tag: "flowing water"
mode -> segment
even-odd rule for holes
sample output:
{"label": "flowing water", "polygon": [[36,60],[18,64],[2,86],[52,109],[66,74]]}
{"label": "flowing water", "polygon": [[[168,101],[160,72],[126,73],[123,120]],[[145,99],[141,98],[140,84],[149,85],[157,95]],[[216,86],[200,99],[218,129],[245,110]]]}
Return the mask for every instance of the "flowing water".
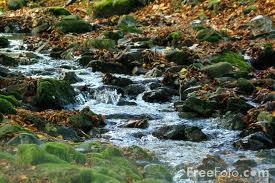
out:
{"label": "flowing water", "polygon": [[[66,107],[70,109],[81,109],[88,106],[95,112],[101,114],[106,115],[107,121],[106,127],[109,131],[96,140],[108,141],[120,146],[138,145],[153,151],[160,160],[169,167],[174,176],[174,182],[181,183],[194,182],[194,180],[188,178],[184,172],[187,167],[196,165],[209,154],[219,155],[230,165],[242,156],[255,160],[258,164],[256,168],[260,169],[275,168],[272,163],[264,161],[263,159],[256,156],[256,152],[250,151],[239,151],[233,148],[232,142],[237,139],[238,131],[227,130],[218,126],[218,119],[211,119],[189,120],[181,119],[175,111],[173,107],[173,102],[161,104],[153,103],[148,103],[142,100],[142,93],[134,100],[127,98],[126,100],[134,102],[138,105],[127,105],[121,106],[117,105],[122,97],[116,90],[104,89],[94,92],[81,92],[77,90],[81,86],[86,86],[90,89],[87,91],[93,91],[103,85],[102,80],[103,73],[97,72],[93,72],[90,69],[82,68],[73,60],[56,60],[45,54],[34,53],[38,62],[31,65],[20,65],[15,68],[10,69],[15,72],[20,72],[29,77],[42,77],[61,78],[65,72],[75,72],[82,81],[73,85],[78,92],[77,99],[77,103]],[[209,136],[209,140],[201,142],[178,141],[172,140],[159,140],[151,134],[157,128],[166,125],[171,125],[173,124],[187,124],[197,126],[202,128],[203,132]],[[149,118],[149,126],[147,129],[125,128],[118,127],[130,119],[141,116]],[[0,51],[17,55],[30,53],[24,49],[23,41],[11,35],[11,47]],[[146,85],[147,91],[150,90],[148,86],[151,82],[156,82],[162,78],[146,78],[143,76],[131,76],[115,75],[129,78],[136,83],[142,83]],[[174,101],[179,100],[175,96]]]}

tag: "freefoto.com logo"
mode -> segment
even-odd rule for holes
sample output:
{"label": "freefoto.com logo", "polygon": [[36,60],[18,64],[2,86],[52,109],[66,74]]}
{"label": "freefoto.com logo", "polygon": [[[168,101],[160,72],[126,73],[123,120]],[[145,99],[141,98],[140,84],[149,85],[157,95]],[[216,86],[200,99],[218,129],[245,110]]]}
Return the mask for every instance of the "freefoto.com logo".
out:
{"label": "freefoto.com logo", "polygon": [[187,177],[190,178],[205,178],[209,179],[219,177],[228,177],[245,178],[261,180],[262,183],[268,183],[268,182],[270,175],[268,170],[260,170],[258,169],[238,171],[235,169],[231,169],[233,170],[228,169],[224,170],[223,168],[219,167],[215,167],[215,169],[211,170],[201,170],[195,169],[192,167],[188,167],[186,171],[185,172]]}

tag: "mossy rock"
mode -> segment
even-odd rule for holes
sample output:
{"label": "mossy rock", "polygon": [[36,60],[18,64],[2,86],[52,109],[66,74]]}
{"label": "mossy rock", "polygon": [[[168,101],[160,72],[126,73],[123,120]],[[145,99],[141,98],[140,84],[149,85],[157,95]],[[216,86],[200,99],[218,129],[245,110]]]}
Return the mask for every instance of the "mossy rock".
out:
{"label": "mossy rock", "polygon": [[37,176],[39,177],[43,177],[47,178],[50,182],[55,183],[65,182],[68,183],[89,183],[93,182],[92,171],[92,169],[85,168],[74,166],[76,165],[64,164],[47,163],[45,164],[41,164],[37,166],[36,165],[37,172]]}
{"label": "mossy rock", "polygon": [[159,164],[150,164],[144,167],[144,176],[145,178],[149,178],[158,179],[163,181],[172,182],[172,176],[168,170],[163,166]]}
{"label": "mossy rock", "polygon": [[0,48],[5,48],[9,46],[9,40],[8,39],[4,37],[0,37]]}
{"label": "mossy rock", "polygon": [[114,146],[113,146],[106,148],[102,153],[103,157],[106,158],[121,157],[123,157],[123,153],[122,150]]}
{"label": "mossy rock", "polygon": [[243,78],[239,78],[237,82],[237,84],[239,91],[243,92],[247,94],[250,94],[255,90],[255,86],[248,80]]}
{"label": "mossy rock", "polygon": [[252,106],[246,103],[246,101],[240,98],[235,97],[231,97],[229,98],[228,98],[226,106],[226,111],[234,111],[236,112],[247,113],[245,112],[252,108]]}
{"label": "mossy rock", "polygon": [[196,36],[197,39],[201,41],[214,42],[216,42],[222,39],[223,38],[222,34],[215,30],[211,28],[204,28],[206,29],[202,29],[199,31],[198,32]]}
{"label": "mossy rock", "polygon": [[0,64],[1,64],[5,66],[18,66],[18,62],[16,61],[17,60],[5,54],[0,54]]}
{"label": "mossy rock", "polygon": [[[123,32],[119,31],[107,31],[103,33],[105,39],[111,39],[117,41],[122,38],[123,38]],[[89,63],[84,64],[86,65]]]}
{"label": "mossy rock", "polygon": [[226,62],[218,62],[220,63],[211,64],[213,65],[206,66],[202,68],[202,71],[205,71],[210,77],[214,78],[221,77],[227,74],[228,74],[233,71],[233,68],[231,64]]}
{"label": "mossy rock", "polygon": [[88,108],[85,108],[77,114],[70,117],[69,119],[69,123],[75,128],[85,130],[83,131],[87,132],[93,128],[96,127],[102,127],[106,125],[104,121],[102,116],[100,115],[98,115],[93,112]]}
{"label": "mossy rock", "polygon": [[105,172],[101,173],[99,173],[95,170],[93,168],[92,173],[92,178],[93,182],[98,183],[122,183],[122,181],[120,181],[113,177],[109,176],[108,175],[108,171],[107,174]]}
{"label": "mossy rock", "polygon": [[266,111],[262,111],[262,113],[261,111],[257,117],[257,121],[263,121],[274,122],[275,119],[274,118],[271,113],[270,113]]}
{"label": "mossy rock", "polygon": [[49,142],[47,143],[46,143],[42,146],[45,151],[51,154],[56,156],[62,160],[69,162],[74,162],[78,163],[83,164],[86,162],[85,155],[81,153],[76,151],[72,146],[59,142]]}
{"label": "mossy rock", "polygon": [[35,135],[28,133],[21,133],[11,139],[7,142],[8,145],[12,145],[27,144],[35,144],[39,145],[43,143],[43,142],[38,139],[37,138]]}
{"label": "mossy rock", "polygon": [[23,144],[18,146],[18,150],[16,154],[16,162],[20,165],[25,165],[29,164],[34,165],[45,163],[66,163],[66,162],[51,154],[47,152],[41,148],[37,145],[33,144]]}
{"label": "mossy rock", "polygon": [[50,12],[57,16],[64,16],[71,15],[71,13],[66,9],[62,7],[50,7],[48,8],[49,12]]}
{"label": "mossy rock", "polygon": [[86,41],[86,45],[87,47],[91,47],[99,49],[111,49],[115,48],[116,44],[117,43],[113,40],[111,39],[107,39],[97,38],[95,39],[91,39]]}
{"label": "mossy rock", "polygon": [[194,63],[196,56],[194,53],[187,49],[182,49],[184,50],[171,50],[167,51],[166,55],[165,56],[166,60],[169,62],[173,62],[179,65],[192,65],[190,64]]}
{"label": "mossy rock", "polygon": [[174,42],[174,43],[180,40],[181,38],[181,33],[179,32],[171,32],[167,37],[168,40]]}
{"label": "mossy rock", "polygon": [[117,25],[118,29],[125,33],[125,32],[134,33],[141,33],[141,30],[138,29],[137,26],[138,25],[136,20],[133,16],[127,15],[123,15],[119,20]]}
{"label": "mossy rock", "polygon": [[127,14],[132,11],[139,7],[144,5],[138,1],[134,0],[97,0],[94,5],[93,10],[94,16],[99,17],[109,17],[115,15],[120,15]]}
{"label": "mossy rock", "polygon": [[215,55],[211,60],[211,62],[215,63],[222,62],[227,62],[236,67],[241,71],[251,72],[250,71],[252,70],[252,66],[245,61],[244,57],[240,54],[235,52],[227,51],[220,54]]}
{"label": "mossy rock", "polygon": [[2,124],[0,127],[0,138],[1,140],[5,139],[4,140],[15,135],[15,134],[22,133],[32,133],[29,130],[25,129],[18,125],[6,124]]}
{"label": "mossy rock", "polygon": [[11,10],[16,10],[21,8],[27,4],[25,0],[8,0],[7,5],[8,9]]}
{"label": "mossy rock", "polygon": [[11,103],[13,106],[20,106],[20,103],[14,96],[10,95],[1,95],[0,93],[0,99],[4,99]]}
{"label": "mossy rock", "polygon": [[150,152],[138,146],[134,145],[129,147],[123,149],[123,150],[126,154],[127,157],[132,160],[137,161],[153,161],[155,158]]}
{"label": "mossy rock", "polygon": [[65,81],[52,79],[42,79],[37,82],[37,87],[36,100],[37,106],[38,106],[45,109],[51,108],[49,109],[59,109],[63,107],[65,105],[75,102],[74,96],[75,94],[74,90],[70,85],[70,84]]}
{"label": "mossy rock", "polygon": [[63,19],[57,24],[57,28],[61,30],[62,32],[67,33],[85,33],[91,31],[91,25],[87,22],[77,16],[71,15],[63,17]]}

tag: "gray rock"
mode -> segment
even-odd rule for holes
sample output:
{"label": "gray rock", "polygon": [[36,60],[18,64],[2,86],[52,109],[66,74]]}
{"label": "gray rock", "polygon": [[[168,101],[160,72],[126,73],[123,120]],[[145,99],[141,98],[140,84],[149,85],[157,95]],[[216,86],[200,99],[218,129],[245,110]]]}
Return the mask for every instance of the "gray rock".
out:
{"label": "gray rock", "polygon": [[206,65],[203,69],[202,67],[202,71],[205,71],[209,76],[213,78],[220,77],[221,77],[233,71],[233,68],[231,64],[226,62],[221,62],[214,64],[207,66]]}
{"label": "gray rock", "polygon": [[253,35],[253,36],[257,36],[270,33],[272,32],[272,21],[271,17],[260,15],[257,16],[250,20],[250,28]]}
{"label": "gray rock", "polygon": [[172,92],[171,90],[167,88],[162,87],[151,91],[145,92],[142,98],[144,101],[152,103],[159,103],[168,102],[171,98],[173,94],[173,90]]}
{"label": "gray rock", "polygon": [[133,96],[135,97],[141,93],[143,93],[145,90],[146,89],[144,85],[142,84],[132,84],[128,85],[125,89],[125,91],[128,95]]}
{"label": "gray rock", "polygon": [[66,72],[64,75],[63,80],[68,82],[71,83],[81,82],[82,80],[82,79],[78,77],[75,73],[76,72]]}

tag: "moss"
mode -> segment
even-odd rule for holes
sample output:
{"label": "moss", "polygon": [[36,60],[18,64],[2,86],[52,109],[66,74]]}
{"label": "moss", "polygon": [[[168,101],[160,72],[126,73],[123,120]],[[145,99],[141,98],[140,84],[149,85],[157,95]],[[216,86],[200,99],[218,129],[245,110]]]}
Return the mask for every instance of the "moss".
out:
{"label": "moss", "polygon": [[137,24],[138,26],[137,22],[133,16],[127,15],[123,15],[119,20],[117,25],[118,29],[125,33],[129,32],[132,33],[142,33],[140,32],[142,31],[137,28]]}
{"label": "moss", "polygon": [[102,154],[104,157],[105,158],[120,157],[124,156],[123,155],[123,153],[119,148],[113,146],[106,148],[102,153]]}
{"label": "moss", "polygon": [[111,49],[115,48],[116,44],[116,42],[114,40],[110,39],[105,39],[98,38],[94,39],[91,39],[86,42],[86,46],[89,47],[91,47],[99,49]]}
{"label": "moss", "polygon": [[16,114],[16,111],[13,105],[8,101],[2,98],[0,98],[0,112],[4,114]]}
{"label": "moss", "polygon": [[[117,41],[122,38],[123,38],[123,33],[120,31],[106,31],[108,32],[104,32],[104,34],[103,34],[105,39],[111,39]],[[89,63],[85,64],[86,65]]]}
{"label": "moss", "polygon": [[251,71],[252,68],[250,64],[246,63],[243,56],[238,53],[233,52],[229,51],[227,51],[220,54],[214,56],[211,60],[211,62],[215,63],[222,62],[227,62],[236,67],[240,69],[239,70],[248,72]]}
{"label": "moss", "polygon": [[202,71],[205,71],[209,76],[213,78],[220,77],[221,77],[233,71],[233,68],[231,64],[226,62],[218,62],[220,63],[211,64],[213,65],[205,66],[206,67],[202,68]]}
{"label": "moss", "polygon": [[20,134],[11,139],[7,142],[8,145],[12,145],[27,144],[38,144],[38,145],[42,144],[42,141],[41,141],[34,136],[33,134],[27,133],[20,133]]}
{"label": "moss", "polygon": [[257,117],[257,121],[266,121],[270,122],[274,121],[272,114],[266,111],[262,111],[262,113],[261,111]]}
{"label": "moss", "polygon": [[151,153],[144,149],[138,146],[135,145],[128,147],[123,150],[126,151],[127,157],[131,159],[132,160],[136,160],[134,161],[140,160],[153,161],[155,159],[153,155]]}
{"label": "moss", "polygon": [[21,126],[9,124],[4,124],[0,126],[0,139],[3,139],[14,135],[18,133],[24,132],[27,133],[31,133],[30,131],[21,127]]}
{"label": "moss", "polygon": [[74,96],[75,95],[74,90],[66,81],[51,79],[42,79],[37,82],[37,86],[36,101],[38,106],[42,108],[46,108],[59,109],[63,107],[63,106],[74,102],[75,101]]}
{"label": "moss", "polygon": [[81,153],[76,151],[72,146],[59,142],[49,142],[43,145],[43,149],[47,152],[54,155],[63,160],[69,162],[74,162],[84,164],[86,161],[84,154]]}
{"label": "moss", "polygon": [[13,96],[11,95],[5,96],[7,95],[1,95],[0,93],[0,98],[3,99],[7,100],[8,101],[14,106],[20,106],[20,102]]}
{"label": "moss", "polygon": [[199,31],[198,32],[196,36],[196,38],[200,40],[201,41],[216,42],[222,39],[222,34],[215,30],[211,28],[204,28],[206,29],[202,29]]}
{"label": "moss", "polygon": [[172,177],[168,170],[163,166],[159,164],[150,164],[144,167],[144,177],[149,178],[164,180],[169,181],[167,182],[172,182]]}
{"label": "moss", "polygon": [[0,183],[7,183],[6,179],[5,179],[4,175],[2,175],[1,171],[0,173]]}
{"label": "moss", "polygon": [[1,152],[0,150],[0,159],[2,159],[10,161],[14,161],[15,160],[14,156],[7,152]]}
{"label": "moss", "polygon": [[107,173],[102,172],[104,173],[99,173],[95,170],[92,170],[92,178],[93,182],[98,183],[121,183],[121,181],[119,181],[116,179],[107,175],[105,174]]}
{"label": "moss", "polygon": [[62,16],[71,15],[71,13],[66,9],[62,7],[50,7],[48,8],[49,12],[50,12],[57,16]]}
{"label": "moss", "polygon": [[66,162],[53,155],[48,153],[38,146],[34,144],[24,144],[18,146],[18,150],[16,154],[16,162],[20,165],[30,164],[35,165],[45,163],[64,163]]}
{"label": "moss", "polygon": [[70,16],[66,16],[57,24],[57,28],[61,30],[62,32],[67,33],[82,33],[89,32],[91,29],[91,25],[87,22],[78,17],[73,15],[68,15]]}
{"label": "moss", "polygon": [[134,0],[97,0],[95,3],[93,10],[94,16],[99,17],[109,17],[115,15],[120,15],[127,14],[132,11],[139,6],[143,5],[139,2]]}
{"label": "moss", "polygon": [[158,179],[148,178],[144,179],[140,181],[135,182],[137,183],[163,183],[163,181]]}
{"label": "moss", "polygon": [[173,32],[169,34],[167,38],[169,41],[176,42],[180,40],[181,38],[181,33],[177,32]]}
{"label": "moss", "polygon": [[255,90],[255,86],[248,80],[243,78],[239,78],[237,82],[237,85],[240,91],[250,94]]}

